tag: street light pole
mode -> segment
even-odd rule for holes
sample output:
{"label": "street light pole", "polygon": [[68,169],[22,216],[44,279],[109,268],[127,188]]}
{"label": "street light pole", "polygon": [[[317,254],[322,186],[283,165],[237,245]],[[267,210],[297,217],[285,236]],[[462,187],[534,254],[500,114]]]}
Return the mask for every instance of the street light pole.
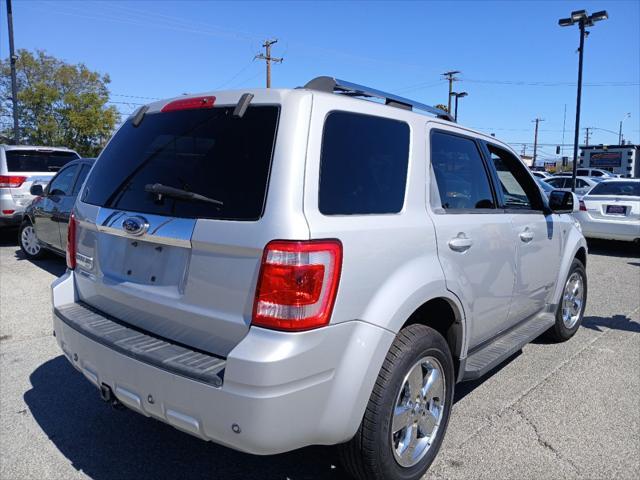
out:
{"label": "street light pole", "polygon": [[466,92],[462,92],[458,93],[452,91],[450,94],[450,100],[452,96],[455,97],[454,116],[454,121],[457,122],[458,116],[458,104],[459,98],[461,98],[466,96],[469,94]]}
{"label": "street light pole", "polygon": [[620,121],[619,124],[619,136],[618,145],[622,145],[622,141],[623,137],[622,132],[623,121],[627,118],[629,118],[631,114],[630,113],[626,113]]}
{"label": "street light pole", "polygon": [[599,11],[589,16],[585,10],[573,11],[569,18],[559,19],[559,26],[570,26],[578,23],[580,32],[579,60],[578,73],[577,95],[576,106],[576,115],[573,152],[573,161],[571,191],[575,192],[576,179],[578,155],[578,147],[580,127],[581,91],[582,87],[583,59],[584,49],[584,39],[587,34],[586,29],[587,26],[591,27],[595,22],[607,19],[608,15],[606,11]]}
{"label": "street light pole", "polygon": [[583,61],[585,30],[585,24],[582,18],[579,23],[580,35],[579,57],[578,76],[577,94],[576,107],[576,114],[574,138],[572,174],[571,191],[575,192],[577,170],[578,148],[580,125],[581,99],[582,81]]}
{"label": "street light pole", "polygon": [[19,134],[18,111],[17,89],[16,68],[16,63],[17,57],[14,50],[14,42],[11,0],[7,0],[6,4],[7,12],[8,31],[9,39],[11,83],[12,92],[13,124],[14,144],[18,146],[20,137]]}

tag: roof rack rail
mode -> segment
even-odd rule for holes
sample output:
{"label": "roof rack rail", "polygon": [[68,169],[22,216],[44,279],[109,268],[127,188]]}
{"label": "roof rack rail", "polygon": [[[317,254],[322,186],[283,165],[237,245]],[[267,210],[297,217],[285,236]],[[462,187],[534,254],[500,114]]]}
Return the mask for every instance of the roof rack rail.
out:
{"label": "roof rack rail", "polygon": [[306,83],[303,88],[330,93],[338,93],[349,96],[369,98],[372,97],[383,99],[386,105],[392,106],[409,110],[415,109],[427,112],[437,116],[439,118],[454,121],[453,117],[449,113],[444,110],[389,93],[361,85],[327,76],[319,76]]}

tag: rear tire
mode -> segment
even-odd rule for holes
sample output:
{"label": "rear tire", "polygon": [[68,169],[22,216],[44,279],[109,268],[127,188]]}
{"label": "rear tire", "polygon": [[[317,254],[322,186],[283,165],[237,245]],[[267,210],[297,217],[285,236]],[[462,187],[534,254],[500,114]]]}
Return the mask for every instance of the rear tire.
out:
{"label": "rear tire", "polygon": [[41,258],[44,254],[44,250],[37,239],[35,228],[30,220],[25,220],[21,225],[19,231],[19,242],[21,250],[27,259],[34,260]]}
{"label": "rear tire", "polygon": [[361,424],[353,439],[339,447],[341,462],[349,474],[360,480],[418,480],[423,476],[435,458],[441,445],[446,429],[453,400],[454,384],[454,367],[449,348],[444,338],[432,328],[419,324],[415,324],[402,329],[396,337],[385,359],[372,393]]}
{"label": "rear tire", "polygon": [[578,330],[582,322],[587,300],[587,279],[585,267],[580,260],[574,259],[564,284],[562,296],[556,314],[556,320],[554,326],[547,331],[547,336],[552,340],[558,342],[563,342],[571,338]]}

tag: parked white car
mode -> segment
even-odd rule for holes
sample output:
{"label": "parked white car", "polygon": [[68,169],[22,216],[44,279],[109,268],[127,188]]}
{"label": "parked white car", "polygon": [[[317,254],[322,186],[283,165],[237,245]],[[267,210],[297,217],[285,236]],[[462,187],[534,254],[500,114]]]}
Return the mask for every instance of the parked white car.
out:
{"label": "parked white car", "polygon": [[640,241],[640,179],[609,179],[598,184],[584,196],[580,202],[580,211],[575,214],[576,219],[580,222],[583,233],[587,238],[594,238],[629,241]]}
{"label": "parked white car", "polygon": [[68,271],[53,284],[54,331],[59,345],[71,364],[99,389],[104,399],[160,420],[198,437],[254,454],[276,454],[314,444],[339,446],[346,471],[362,480],[419,480],[434,459],[445,436],[457,382],[479,378],[546,331],[556,342],[570,339],[580,327],[587,299],[587,245],[572,215],[579,205],[573,192],[552,191],[548,201],[514,150],[497,139],[454,123],[446,112],[399,96],[322,76],[297,89],[259,89],[215,92],[158,101],[141,108],[124,123],[98,158],[79,195],[69,223],[67,249]]}
{"label": "parked white car", "polygon": [[66,148],[53,147],[0,145],[0,226],[20,226],[25,209],[35,197],[30,192],[31,186],[36,183],[45,186],[58,170],[69,162],[81,157],[74,151]]}
{"label": "parked white car", "polygon": [[[601,178],[583,177],[576,177],[576,186],[575,191],[576,195],[581,196],[585,194],[602,180]],[[556,190],[571,191],[572,177],[565,175],[561,175],[555,176],[543,180],[550,185]]]}

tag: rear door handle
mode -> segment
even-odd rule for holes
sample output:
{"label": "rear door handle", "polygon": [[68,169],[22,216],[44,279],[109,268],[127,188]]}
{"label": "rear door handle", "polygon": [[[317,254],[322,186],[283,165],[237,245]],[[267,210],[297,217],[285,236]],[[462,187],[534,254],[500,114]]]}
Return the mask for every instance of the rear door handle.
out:
{"label": "rear door handle", "polygon": [[528,243],[528,242],[532,241],[534,237],[534,233],[527,227],[526,229],[521,232],[520,232],[519,236],[522,242]]}
{"label": "rear door handle", "polygon": [[472,239],[466,237],[465,233],[459,233],[457,237],[452,238],[448,243],[449,248],[454,251],[459,252],[464,252],[468,250],[473,244]]}

